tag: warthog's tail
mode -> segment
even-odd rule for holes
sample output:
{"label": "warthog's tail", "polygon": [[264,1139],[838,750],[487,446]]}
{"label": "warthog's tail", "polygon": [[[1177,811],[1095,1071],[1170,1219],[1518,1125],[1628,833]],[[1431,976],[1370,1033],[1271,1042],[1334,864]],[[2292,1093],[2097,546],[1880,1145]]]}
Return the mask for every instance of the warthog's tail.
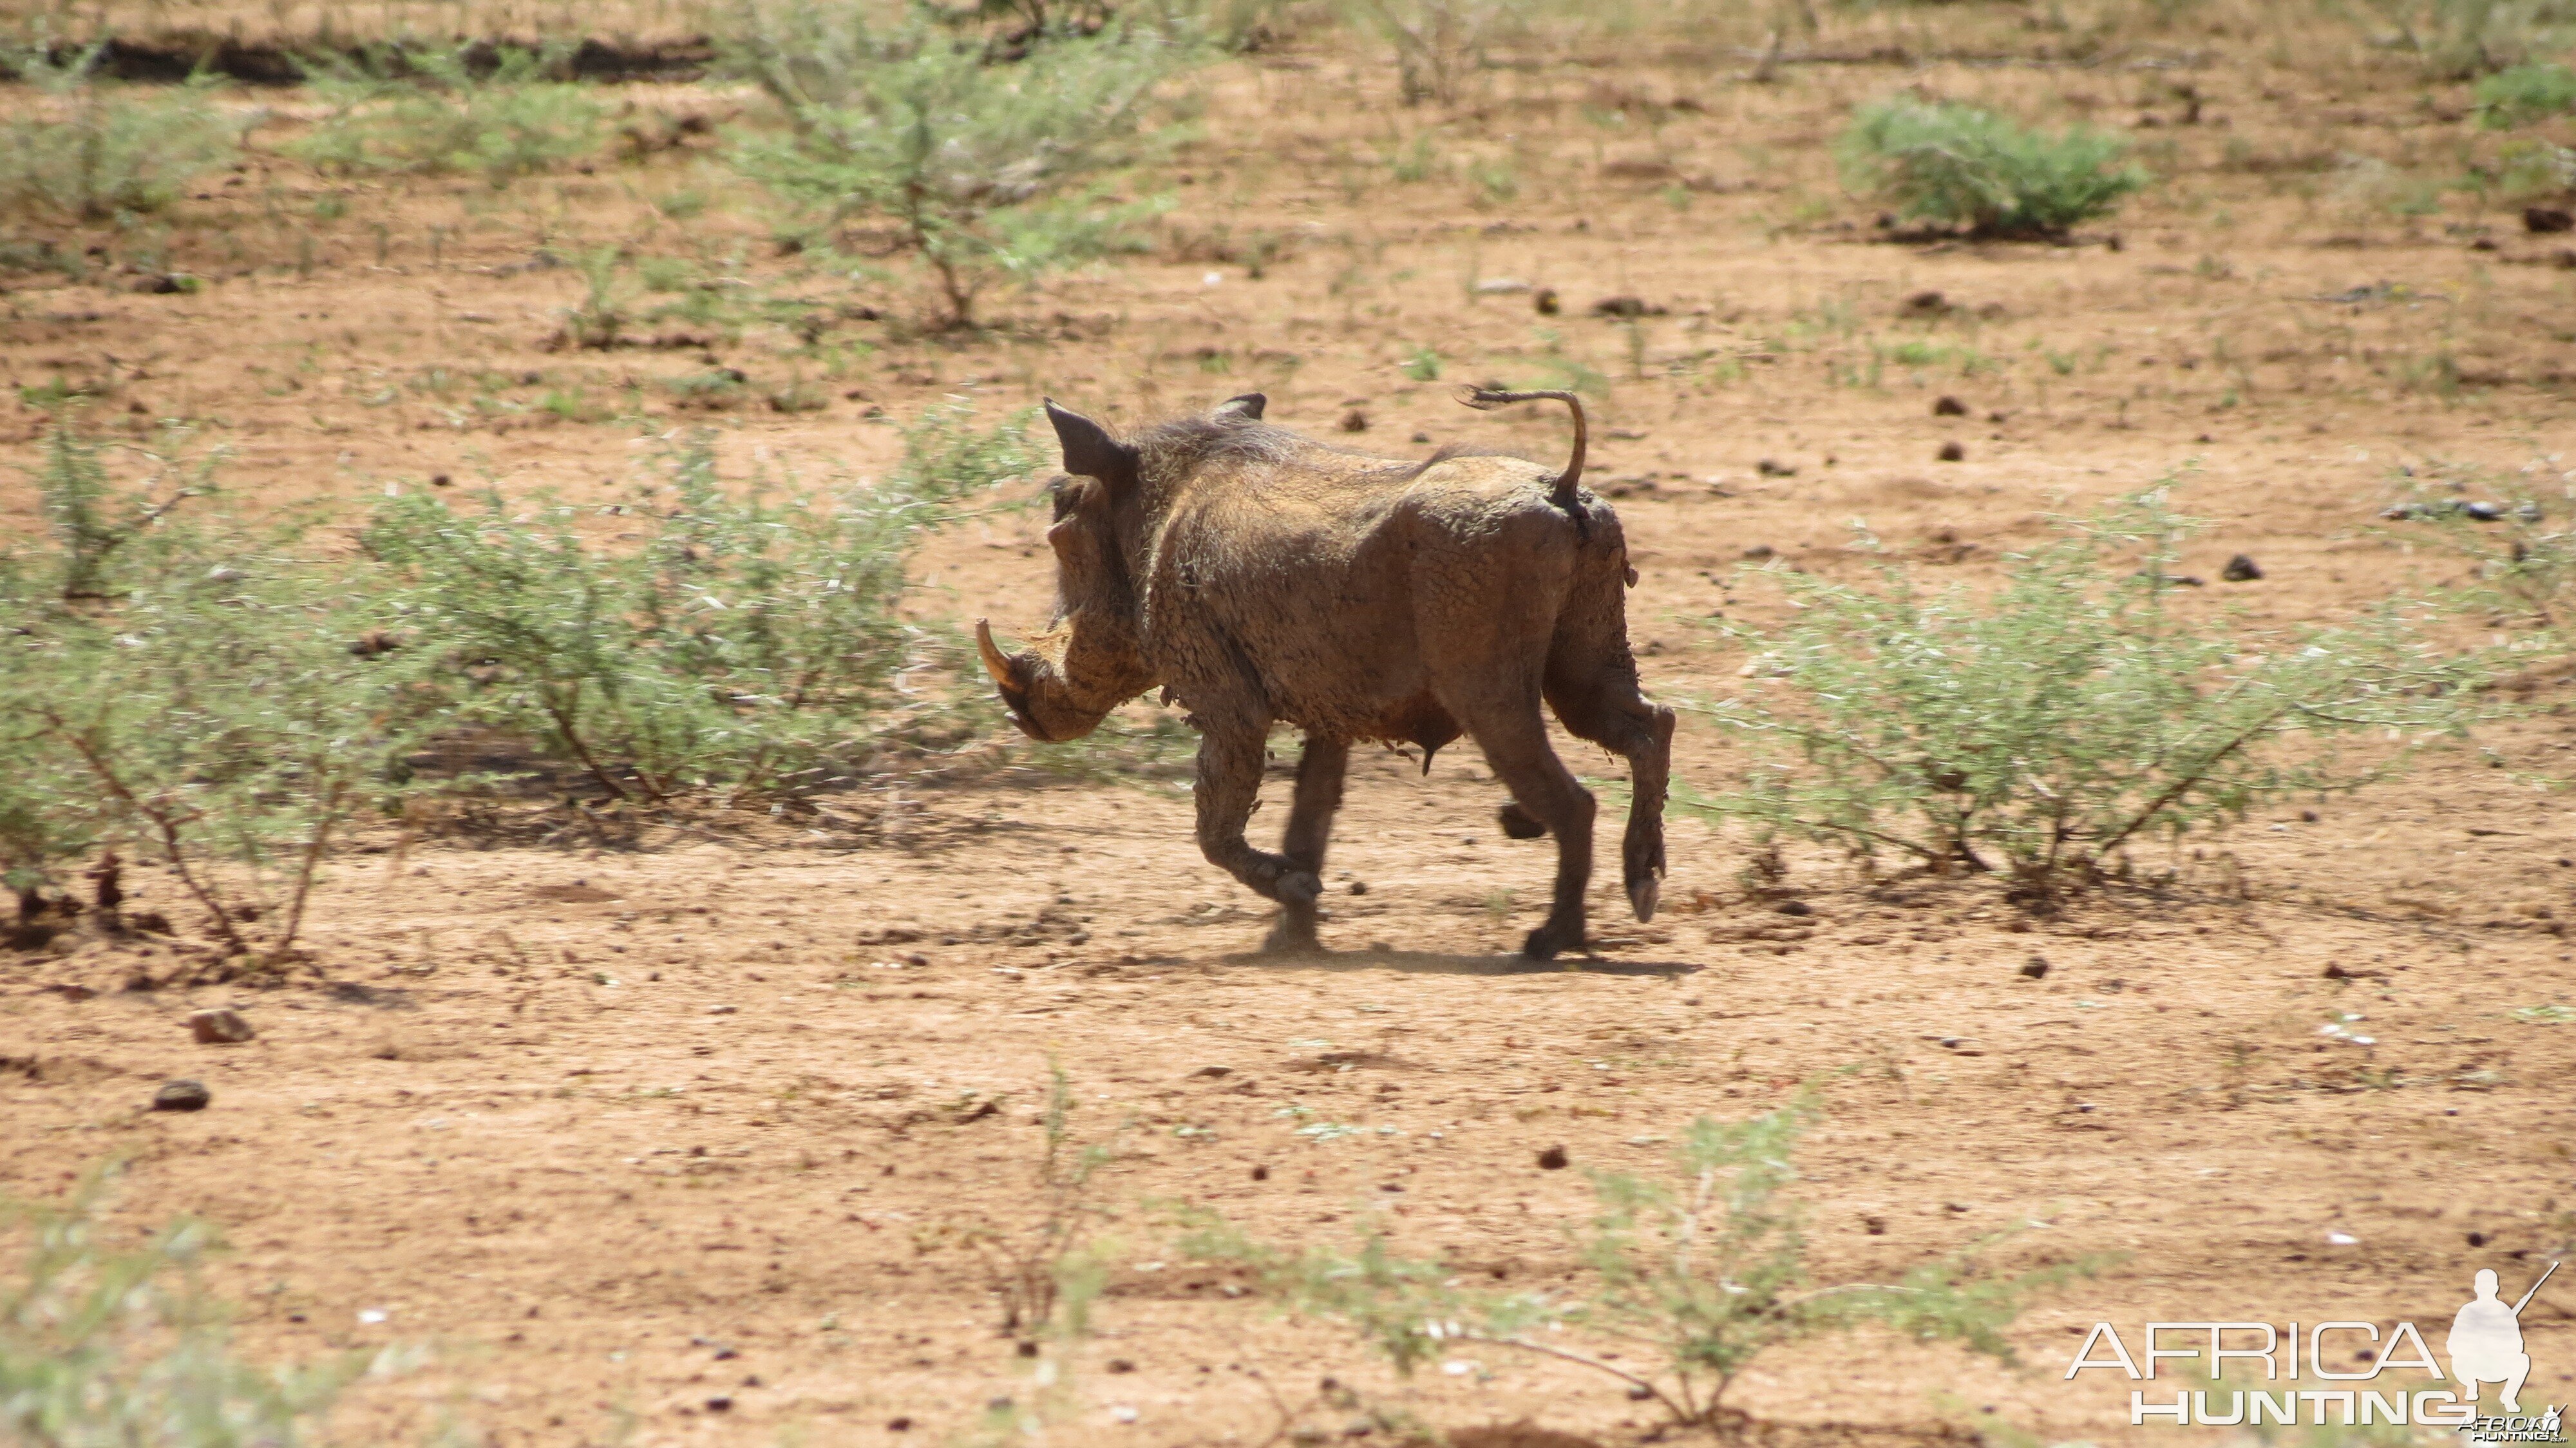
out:
{"label": "warthog's tail", "polygon": [[1507,405],[1540,400],[1563,401],[1571,410],[1574,431],[1569,463],[1556,480],[1551,491],[1551,503],[1572,514],[1577,506],[1577,489],[1585,463],[1587,434],[1586,415],[1581,399],[1573,392],[1561,390],[1507,390],[1467,386],[1460,389],[1458,399],[1462,404],[1481,411]]}

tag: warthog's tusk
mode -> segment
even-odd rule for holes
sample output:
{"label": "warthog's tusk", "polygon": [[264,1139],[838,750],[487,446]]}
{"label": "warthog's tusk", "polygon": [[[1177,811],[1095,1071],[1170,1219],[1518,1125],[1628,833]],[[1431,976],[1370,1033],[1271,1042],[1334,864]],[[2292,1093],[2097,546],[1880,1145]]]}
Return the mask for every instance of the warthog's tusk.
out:
{"label": "warthog's tusk", "polygon": [[976,639],[979,655],[988,672],[1000,687],[1016,690],[1018,686],[1011,669],[1009,661],[996,645],[987,620],[979,619],[976,626]]}

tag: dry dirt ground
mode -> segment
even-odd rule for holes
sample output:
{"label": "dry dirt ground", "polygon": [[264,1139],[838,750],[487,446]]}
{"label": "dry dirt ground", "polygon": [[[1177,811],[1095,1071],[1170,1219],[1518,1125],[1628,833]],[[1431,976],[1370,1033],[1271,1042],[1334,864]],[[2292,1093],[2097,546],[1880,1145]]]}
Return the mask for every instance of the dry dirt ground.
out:
{"label": "dry dirt ground", "polygon": [[[1262,960],[1258,902],[1198,858],[1177,784],[999,767],[959,783],[886,786],[867,832],[717,819],[603,835],[371,837],[338,860],[316,908],[317,979],[277,988],[128,989],[174,959],[109,941],[0,960],[0,1188],[45,1198],[106,1157],[130,1162],[115,1218],[132,1228],[194,1212],[234,1244],[211,1275],[260,1355],[413,1340],[440,1348],[436,1367],[352,1405],[353,1441],[408,1441],[442,1413],[502,1445],[940,1442],[1031,1381],[973,1256],[935,1248],[942,1230],[1025,1218],[1050,1060],[1078,1094],[1077,1135],[1117,1144],[1098,1185],[1115,1267],[1050,1441],[1253,1444],[1344,1428],[1356,1409],[1309,1406],[1323,1375],[1447,1428],[1522,1421],[1622,1444],[1654,1421],[1604,1378],[1487,1348],[1398,1380],[1335,1326],[1287,1320],[1175,1254],[1157,1202],[1211,1206],[1269,1239],[1342,1239],[1367,1220],[1508,1285],[1561,1281],[1591,1168],[1654,1170],[1694,1116],[1750,1114],[1826,1072],[1829,1111],[1800,1158],[1818,1274],[1864,1278],[2031,1217],[1998,1262],[2122,1256],[2031,1309],[2013,1333],[2023,1370],[1870,1338],[1788,1350],[1749,1373],[1739,1406],[1825,1439],[1926,1438],[1981,1406],[2053,1438],[2124,1438],[2127,1382],[2060,1374],[2091,1322],[2414,1319],[2435,1339],[2482,1266],[2516,1290],[2576,1237],[2567,1094],[2576,1030],[2530,1008],[2569,1002],[2576,820],[2535,778],[2565,774],[2574,734],[2550,685],[2525,716],[2361,796],[2281,807],[2176,855],[2177,884],[2029,919],[1975,881],[1864,882],[1823,857],[1793,854],[1787,899],[1744,891],[1745,842],[1679,820],[1665,917],[1638,928],[1600,882],[1598,954],[1539,968],[1509,954],[1543,897],[1550,851],[1500,837],[1493,782],[1463,745],[1424,777],[1391,754],[1363,759],[1333,848],[1327,958]],[[579,493],[624,476],[643,427],[718,426],[726,450],[870,472],[895,455],[893,420],[961,390],[1013,408],[1047,392],[1129,423],[1263,387],[1274,421],[1405,456],[1464,437],[1555,455],[1561,423],[1463,413],[1444,391],[1459,378],[1600,375],[1594,482],[1617,496],[1642,576],[1630,616],[1651,689],[1677,699],[1751,688],[1708,617],[1776,618],[1777,595],[1733,573],[1751,550],[1838,571],[1856,518],[1925,568],[1975,583],[2062,511],[2181,470],[2202,602],[2269,625],[2326,619],[2457,570],[2372,528],[2400,466],[2568,469],[2576,268],[2507,209],[2390,199],[2473,144],[2458,91],[2267,36],[2220,8],[2216,31],[2145,37],[2086,65],[1941,62],[1928,44],[1749,84],[1733,51],[1493,71],[1452,109],[1394,107],[1391,69],[1326,32],[1220,66],[1201,134],[1161,174],[1180,200],[1145,255],[992,302],[993,332],[941,338],[905,326],[899,288],[868,294],[898,320],[594,354],[546,349],[578,280],[543,257],[610,241],[785,278],[762,217],[697,135],[496,193],[474,183],[349,184],[259,159],[177,217],[158,267],[212,279],[194,295],[13,275],[0,299],[0,377],[88,389],[96,417],[193,420],[244,506],[366,496],[442,474]],[[1851,103],[1908,86],[2131,131],[2162,182],[2078,246],[1890,244],[1834,185],[1827,145]],[[922,557],[923,613],[1035,627],[1051,582],[1033,518],[1006,514],[943,535]],[[2538,1398],[2576,1398],[2575,1286],[2546,1290],[2524,1318]],[[644,118],[741,112],[740,93],[664,85],[622,93]],[[223,1003],[258,1026],[247,1045],[196,1045],[181,1017]],[[742,402],[699,407],[670,384],[727,365],[746,374]],[[1685,722],[1681,772],[1722,787],[1733,756]],[[212,1088],[199,1114],[141,1109],[174,1076]],[[0,403],[6,449],[28,461],[42,414]],[[167,877],[142,872],[137,904],[183,915]],[[758,399],[802,381],[825,405],[778,413]],[[681,222],[648,204],[691,189],[715,202]],[[32,526],[31,494],[5,480],[5,526]],[[1562,315],[1480,281],[1553,287]],[[240,96],[292,130],[292,92]],[[1447,373],[1416,382],[1398,366],[1427,346]],[[2218,583],[2239,551],[2266,576]]]}

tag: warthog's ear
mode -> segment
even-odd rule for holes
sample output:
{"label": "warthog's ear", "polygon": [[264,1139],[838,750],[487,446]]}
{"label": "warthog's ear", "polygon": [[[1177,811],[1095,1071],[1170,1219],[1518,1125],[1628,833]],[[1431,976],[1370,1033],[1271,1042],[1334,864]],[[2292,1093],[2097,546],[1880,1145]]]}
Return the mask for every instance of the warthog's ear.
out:
{"label": "warthog's ear", "polygon": [[1136,449],[1116,441],[1099,424],[1084,416],[1064,409],[1047,398],[1045,410],[1059,438],[1066,472],[1094,478],[1108,485],[1114,495],[1125,492],[1136,484],[1138,455]]}
{"label": "warthog's ear", "polygon": [[1237,420],[1259,420],[1263,417],[1267,399],[1265,395],[1257,392],[1235,396],[1220,404],[1211,411],[1209,419],[1218,421]]}

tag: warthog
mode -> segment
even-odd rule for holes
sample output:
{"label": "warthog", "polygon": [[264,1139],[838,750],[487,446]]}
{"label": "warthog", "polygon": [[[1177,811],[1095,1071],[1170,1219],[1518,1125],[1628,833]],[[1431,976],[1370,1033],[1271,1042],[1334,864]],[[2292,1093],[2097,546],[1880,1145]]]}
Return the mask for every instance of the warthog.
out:
{"label": "warthog", "polygon": [[[1444,451],[1421,463],[1360,456],[1262,422],[1266,398],[1253,393],[1120,442],[1093,420],[1047,403],[1068,474],[1052,481],[1059,601],[1052,627],[1022,652],[1006,656],[979,620],[978,648],[1018,728],[1041,742],[1084,737],[1117,705],[1159,686],[1199,730],[1195,829],[1205,857],[1284,909],[1266,949],[1313,948],[1327,841],[1353,741],[1409,742],[1430,758],[1464,732],[1510,792],[1501,827],[1516,839],[1554,833],[1560,853],[1551,911],[1523,947],[1536,960],[1583,946],[1595,803],[1551,749],[1541,712],[1542,699],[1570,732],[1627,758],[1635,787],[1623,845],[1624,885],[1639,920],[1653,917],[1665,864],[1662,819],[1675,714],[1643,697],[1625,629],[1623,589],[1635,583],[1617,516],[1579,483],[1585,440],[1582,404],[1570,393],[1469,390],[1461,400],[1480,408],[1548,397],[1574,409],[1574,450],[1561,474],[1516,457]],[[1273,723],[1293,722],[1306,736],[1281,853],[1262,852],[1245,842]]]}

